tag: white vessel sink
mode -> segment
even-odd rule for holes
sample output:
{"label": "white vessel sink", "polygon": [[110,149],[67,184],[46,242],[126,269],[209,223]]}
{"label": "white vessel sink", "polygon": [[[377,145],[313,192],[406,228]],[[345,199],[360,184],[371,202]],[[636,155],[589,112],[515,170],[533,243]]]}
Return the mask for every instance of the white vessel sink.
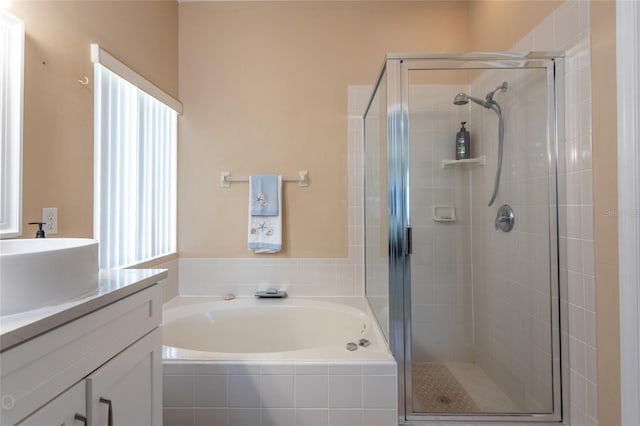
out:
{"label": "white vessel sink", "polygon": [[77,298],[98,288],[98,242],[90,239],[68,238],[46,238],[42,239],[30,239],[0,240],[0,316],[9,315],[41,308],[62,303]]}

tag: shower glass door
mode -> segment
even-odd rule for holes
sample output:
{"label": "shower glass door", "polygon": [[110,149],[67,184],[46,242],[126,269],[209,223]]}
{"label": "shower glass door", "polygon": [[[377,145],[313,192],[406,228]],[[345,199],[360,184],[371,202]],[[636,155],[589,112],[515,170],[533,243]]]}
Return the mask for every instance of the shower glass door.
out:
{"label": "shower glass door", "polygon": [[[517,421],[558,421],[562,418],[561,401],[557,211],[557,90],[555,76],[562,59],[557,55],[531,54],[472,54],[455,58],[444,56],[416,57],[388,57],[365,118],[365,186],[366,292],[399,364],[399,412],[406,420]],[[470,135],[470,156],[457,161],[456,139],[463,122]]]}
{"label": "shower glass door", "polygon": [[[426,414],[439,416],[514,415],[532,414],[553,418],[559,390],[554,384],[554,374],[559,374],[558,357],[553,358],[557,343],[552,317],[557,310],[557,255],[555,234],[556,208],[555,154],[554,121],[550,111],[554,103],[553,61],[506,62],[496,69],[496,63],[468,62],[445,64],[426,64],[422,61],[404,61],[401,66],[406,125],[404,148],[406,227],[412,230],[412,252],[407,259],[405,283],[410,338],[406,343],[406,372],[407,416]],[[470,155],[456,162],[457,134],[463,125],[470,133]],[[514,217],[497,212],[501,206]],[[489,205],[495,191],[495,201]]]}

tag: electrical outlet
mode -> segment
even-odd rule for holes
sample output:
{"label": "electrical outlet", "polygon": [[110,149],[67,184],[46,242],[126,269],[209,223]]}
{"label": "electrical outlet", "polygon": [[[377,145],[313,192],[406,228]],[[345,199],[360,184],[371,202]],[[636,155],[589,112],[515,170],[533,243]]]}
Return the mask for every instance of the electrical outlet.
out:
{"label": "electrical outlet", "polygon": [[42,208],[42,222],[45,222],[45,225],[43,225],[43,230],[45,231],[45,235],[52,235],[58,233],[58,213],[57,208]]}

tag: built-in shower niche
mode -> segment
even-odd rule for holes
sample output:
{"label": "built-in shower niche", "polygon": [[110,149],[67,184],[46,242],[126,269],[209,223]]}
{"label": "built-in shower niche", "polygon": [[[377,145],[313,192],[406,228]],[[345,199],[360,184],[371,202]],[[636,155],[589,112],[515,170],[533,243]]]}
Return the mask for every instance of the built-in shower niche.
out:
{"label": "built-in shower niche", "polygon": [[[513,61],[513,55],[497,55],[490,60],[463,58],[388,58],[369,110],[365,116],[365,199],[366,281],[367,296],[381,313],[382,294],[388,294],[389,341],[405,377],[399,383],[404,412],[399,413],[409,420],[446,417],[460,420],[479,419],[512,422],[530,419],[556,421],[561,418],[559,358],[555,154],[556,150],[554,70],[556,58],[533,54],[525,60]],[[471,136],[471,160],[456,161],[456,135],[463,121]],[[515,211],[514,228],[506,233],[496,227],[498,208],[506,203]],[[374,255],[387,247],[387,257]],[[387,282],[381,269],[386,259]],[[382,206],[387,207],[386,215],[379,213]],[[503,132],[500,150],[501,120]],[[384,84],[384,97],[379,93]]]}

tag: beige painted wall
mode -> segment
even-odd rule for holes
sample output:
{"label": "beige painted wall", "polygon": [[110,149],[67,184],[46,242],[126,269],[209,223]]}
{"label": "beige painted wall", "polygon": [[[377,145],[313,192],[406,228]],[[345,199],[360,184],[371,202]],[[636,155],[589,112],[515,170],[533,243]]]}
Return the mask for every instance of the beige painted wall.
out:
{"label": "beige painted wall", "polygon": [[347,204],[347,85],[374,84],[385,54],[390,51],[439,52],[467,50],[467,36],[464,23],[468,20],[466,2],[432,2],[278,2],[180,3],[180,96],[186,108],[180,122],[179,171],[179,251],[180,257],[251,257],[246,248],[248,184],[235,183],[228,189],[221,189],[218,183],[220,171],[229,170],[234,175],[265,173],[296,174],[298,170],[309,170],[310,186],[303,189],[290,182],[284,185],[284,250],[278,257],[346,257],[348,253]]}
{"label": "beige painted wall", "polygon": [[[59,231],[56,237],[93,237],[93,66],[90,60],[90,43],[97,43],[115,56],[174,96],[178,95],[178,5],[172,1],[116,2],[106,1],[14,1],[10,12],[24,21],[26,30],[23,162],[23,237],[33,238],[36,228],[26,224],[31,221],[40,221],[42,207],[58,207]],[[82,86],[76,81],[88,75],[92,83],[88,86]]]}
{"label": "beige painted wall", "polygon": [[[309,169],[312,184],[304,190],[291,183],[285,185],[285,257],[344,257],[347,253],[347,204],[346,89],[349,84],[373,84],[385,53],[398,51],[437,52],[470,50],[466,23],[477,23],[468,13],[486,13],[479,2],[336,2],[176,3],[172,1],[73,1],[57,2],[17,0],[10,11],[25,21],[27,34],[26,57],[24,155],[24,223],[39,219],[42,207],[59,207],[59,236],[92,236],[92,137],[92,88],[79,85],[76,80],[92,73],[87,44],[96,42],[174,96],[178,95],[178,39],[180,43],[181,100],[185,103],[185,114],[180,121],[180,153],[179,245],[181,256],[245,257],[246,184],[234,184],[231,189],[221,190],[217,184],[220,170],[227,169],[238,175],[266,172],[294,174],[300,169]],[[30,238],[35,231],[25,224],[22,235]],[[528,16],[535,16],[526,2],[520,2]],[[178,35],[178,8],[181,29]]]}
{"label": "beige painted wall", "polygon": [[469,22],[470,49],[474,51],[503,51],[509,49],[559,6],[565,0],[536,0],[532,1],[522,0],[515,1],[495,0],[483,0],[481,1],[470,1],[469,6],[469,16],[473,18]]}
{"label": "beige painted wall", "polygon": [[592,97],[592,152],[594,241],[595,263],[596,303],[597,316],[596,321],[598,368],[598,412],[601,425],[616,426],[621,424],[620,401],[620,361],[618,251],[617,187],[617,143],[616,80],[616,11],[615,0],[591,2],[591,25]]}

